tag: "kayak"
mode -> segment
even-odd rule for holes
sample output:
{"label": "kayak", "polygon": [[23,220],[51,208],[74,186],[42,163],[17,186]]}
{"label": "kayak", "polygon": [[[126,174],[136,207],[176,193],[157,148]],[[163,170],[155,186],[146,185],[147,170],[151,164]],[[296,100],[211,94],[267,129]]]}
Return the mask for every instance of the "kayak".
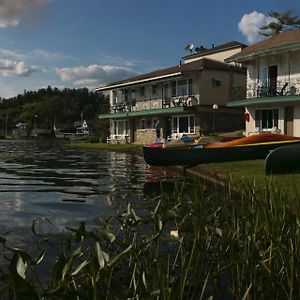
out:
{"label": "kayak", "polygon": [[266,158],[265,163],[265,171],[266,175],[274,174],[295,173],[300,173],[300,144],[294,144],[292,145],[288,145],[276,148],[276,149],[270,152]]}
{"label": "kayak", "polygon": [[275,149],[281,146],[292,144],[300,143],[300,138],[278,134],[259,134],[223,143],[215,143],[204,145],[190,144],[179,146],[169,146],[163,143],[153,146],[153,144],[143,146],[143,153],[145,162],[150,165],[157,166],[190,166],[218,162],[260,159],[265,159],[271,150]]}

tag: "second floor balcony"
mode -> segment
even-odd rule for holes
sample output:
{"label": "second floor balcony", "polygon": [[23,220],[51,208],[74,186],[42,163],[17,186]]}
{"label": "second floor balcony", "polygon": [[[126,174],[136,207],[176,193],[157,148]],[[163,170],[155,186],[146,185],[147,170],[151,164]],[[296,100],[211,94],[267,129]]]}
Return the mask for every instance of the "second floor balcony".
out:
{"label": "second floor balcony", "polygon": [[248,82],[246,87],[233,87],[231,92],[231,96],[229,102],[230,106],[234,106],[235,101],[237,105],[238,101],[245,106],[249,103],[250,99],[256,103],[277,101],[281,99],[283,101],[288,101],[293,98],[292,96],[300,96],[300,78],[295,78],[290,80],[277,80],[265,85],[261,84],[257,84],[253,81]]}
{"label": "second floor balcony", "polygon": [[165,97],[162,99],[152,99],[141,101],[132,101],[122,102],[116,103],[111,106],[110,111],[112,113],[128,112],[135,111],[140,111],[158,109],[166,109],[176,107],[191,107],[199,104],[199,98],[195,95],[186,95],[188,96]]}

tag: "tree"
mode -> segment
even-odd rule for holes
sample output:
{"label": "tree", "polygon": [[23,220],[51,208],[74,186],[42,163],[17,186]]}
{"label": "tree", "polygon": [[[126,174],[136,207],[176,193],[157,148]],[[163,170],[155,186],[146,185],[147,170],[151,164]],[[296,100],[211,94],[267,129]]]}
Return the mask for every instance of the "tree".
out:
{"label": "tree", "polygon": [[300,19],[296,16],[294,16],[292,11],[288,10],[283,12],[278,12],[272,11],[267,14],[274,19],[276,20],[272,21],[264,26],[260,27],[261,32],[260,30],[259,34],[269,37],[269,36],[273,36],[281,32],[291,30],[300,27]]}

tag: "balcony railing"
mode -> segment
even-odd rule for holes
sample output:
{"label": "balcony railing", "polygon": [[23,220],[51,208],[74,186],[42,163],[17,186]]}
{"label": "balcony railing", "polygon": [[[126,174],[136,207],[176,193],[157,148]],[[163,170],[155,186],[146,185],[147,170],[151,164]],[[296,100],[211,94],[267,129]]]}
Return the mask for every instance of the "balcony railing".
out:
{"label": "balcony railing", "polygon": [[248,82],[247,87],[235,87],[231,89],[230,101],[241,100],[247,98],[257,98],[270,97],[296,95],[300,95],[300,78],[288,81],[277,81],[270,85],[266,86],[259,84],[255,84],[252,82]]}
{"label": "balcony railing", "polygon": [[288,96],[291,95],[299,95],[300,93],[300,77],[299,79],[295,79],[287,81],[280,80],[272,83],[273,84],[266,85],[250,83],[247,86],[247,98],[264,97]]}
{"label": "balcony railing", "polygon": [[148,110],[157,109],[163,108],[164,109],[175,107],[190,107],[199,104],[199,101],[197,97],[193,95],[193,96],[166,97],[163,99],[154,99],[143,101],[131,102],[133,103],[129,102],[128,103],[124,102],[117,103],[111,106],[111,113],[127,112],[134,111]]}

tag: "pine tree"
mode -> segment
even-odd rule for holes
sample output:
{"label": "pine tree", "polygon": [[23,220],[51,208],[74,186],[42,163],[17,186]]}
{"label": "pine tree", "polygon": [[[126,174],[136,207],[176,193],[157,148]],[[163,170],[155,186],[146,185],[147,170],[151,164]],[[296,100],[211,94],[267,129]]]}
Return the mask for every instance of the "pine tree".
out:
{"label": "pine tree", "polygon": [[283,12],[278,12],[272,11],[268,13],[268,15],[276,20],[272,21],[264,26],[260,27],[261,32],[260,30],[259,34],[269,37],[269,36],[273,36],[281,32],[291,30],[300,27],[300,19],[296,16],[294,16],[292,11],[288,10]]}

